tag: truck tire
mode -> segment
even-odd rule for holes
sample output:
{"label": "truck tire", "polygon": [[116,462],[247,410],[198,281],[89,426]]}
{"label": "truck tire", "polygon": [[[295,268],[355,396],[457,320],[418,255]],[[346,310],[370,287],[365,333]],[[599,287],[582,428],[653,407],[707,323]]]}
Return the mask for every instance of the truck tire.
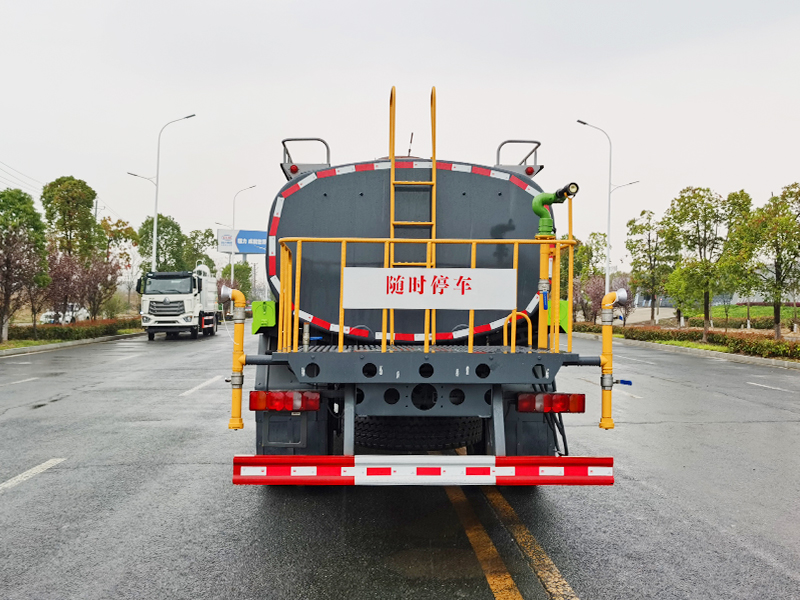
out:
{"label": "truck tire", "polygon": [[218,327],[218,319],[216,315],[214,317],[213,326],[210,332],[211,337],[212,336],[216,335]]}
{"label": "truck tire", "polygon": [[191,339],[197,339],[198,337],[198,327],[193,327],[192,329],[191,327],[190,333]]}
{"label": "truck tire", "polygon": [[149,332],[147,333],[148,339],[148,341],[153,341],[155,336],[155,333],[153,332]]}
{"label": "truck tire", "polygon": [[367,448],[394,450],[440,450],[457,448],[474,444],[482,439],[483,433],[482,419],[478,417],[389,417],[357,416],[355,422],[355,444]]}

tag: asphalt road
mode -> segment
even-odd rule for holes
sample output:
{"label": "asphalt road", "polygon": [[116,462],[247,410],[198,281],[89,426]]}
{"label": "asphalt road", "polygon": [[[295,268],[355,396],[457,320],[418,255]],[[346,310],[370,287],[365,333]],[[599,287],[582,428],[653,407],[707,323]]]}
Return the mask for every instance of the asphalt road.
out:
{"label": "asphalt road", "polygon": [[[268,598],[273,599],[506,598],[493,592],[455,505],[442,488],[287,488],[235,487],[230,484],[232,455],[253,453],[255,437],[248,412],[245,431],[228,431],[230,340],[222,329],[215,338],[146,341],[140,338],[0,359],[0,598]],[[615,431],[599,431],[599,373],[595,368],[566,368],[559,384],[561,391],[587,392],[587,414],[565,416],[572,454],[615,456],[615,487],[501,488],[501,492],[578,598],[800,598],[800,372],[621,346],[616,353],[617,374],[634,380],[633,388],[615,388]],[[470,506],[522,598],[548,598],[524,553],[480,488],[464,489]],[[575,348],[585,354],[599,354],[599,341],[575,340]],[[21,481],[12,479],[43,463],[53,465]],[[244,389],[252,389],[253,371],[249,371]]]}

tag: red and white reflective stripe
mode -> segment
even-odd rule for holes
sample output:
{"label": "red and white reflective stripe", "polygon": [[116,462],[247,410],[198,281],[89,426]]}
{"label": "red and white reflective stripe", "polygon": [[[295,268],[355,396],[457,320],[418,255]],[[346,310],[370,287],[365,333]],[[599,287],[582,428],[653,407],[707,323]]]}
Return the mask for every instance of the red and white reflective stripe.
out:
{"label": "red and white reflective stripe", "polygon": [[612,457],[519,457],[417,455],[291,456],[255,455],[234,457],[233,483],[260,485],[610,485],[614,483]]}
{"label": "red and white reflective stripe", "polygon": [[[361,163],[332,168],[312,173],[298,180],[276,197],[268,238],[268,273],[270,282],[274,287],[277,295],[280,291],[280,281],[277,275],[277,231],[285,200],[293,194],[316,180],[363,171],[373,171],[389,169],[391,164],[388,160],[371,163]],[[436,166],[437,170],[445,170],[475,174],[509,181],[530,195],[535,196],[538,191],[515,175],[504,172],[469,164],[449,163],[437,161]],[[299,318],[331,333],[338,333],[338,324],[332,324],[302,311]],[[431,169],[432,161],[421,161],[396,161],[395,165],[397,169]],[[380,332],[372,334],[366,330],[344,326],[344,333],[349,335],[379,340],[383,337]],[[468,328],[460,331],[436,333],[436,341],[445,341],[462,338],[468,336]],[[411,341],[420,342],[424,341],[424,333],[395,333],[395,341]],[[476,326],[475,333],[486,333],[502,328],[504,319],[487,324]],[[538,303],[538,292],[530,302],[524,312],[531,316]]]}

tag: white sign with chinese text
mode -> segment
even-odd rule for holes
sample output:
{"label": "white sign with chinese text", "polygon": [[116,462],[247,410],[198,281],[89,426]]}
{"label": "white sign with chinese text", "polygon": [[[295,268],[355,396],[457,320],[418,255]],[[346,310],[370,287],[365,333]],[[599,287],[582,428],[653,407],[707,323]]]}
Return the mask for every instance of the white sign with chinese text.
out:
{"label": "white sign with chinese text", "polygon": [[345,309],[380,309],[384,308],[405,309],[492,310],[513,310],[516,305],[516,271],[511,269],[425,268],[375,268],[345,267],[344,273],[343,305]]}

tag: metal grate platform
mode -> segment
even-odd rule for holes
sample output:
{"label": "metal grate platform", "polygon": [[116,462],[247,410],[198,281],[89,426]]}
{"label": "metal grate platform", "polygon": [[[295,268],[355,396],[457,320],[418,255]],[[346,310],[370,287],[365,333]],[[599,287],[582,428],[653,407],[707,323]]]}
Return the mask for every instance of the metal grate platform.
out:
{"label": "metal grate platform", "polygon": [[[468,354],[468,347],[464,345],[430,345],[429,353]],[[511,353],[511,346],[473,346],[473,354],[506,354]],[[345,353],[381,353],[381,344],[372,345],[347,345],[343,348]],[[298,346],[298,353],[338,353],[338,345],[309,345],[307,350],[303,350],[303,346]],[[387,346],[386,353],[396,353],[400,352],[411,353],[424,353],[424,346],[420,344],[416,345],[401,345]],[[549,354],[550,351],[518,345],[515,354],[523,354],[536,353]],[[290,348],[275,351],[281,353],[293,353]]]}

